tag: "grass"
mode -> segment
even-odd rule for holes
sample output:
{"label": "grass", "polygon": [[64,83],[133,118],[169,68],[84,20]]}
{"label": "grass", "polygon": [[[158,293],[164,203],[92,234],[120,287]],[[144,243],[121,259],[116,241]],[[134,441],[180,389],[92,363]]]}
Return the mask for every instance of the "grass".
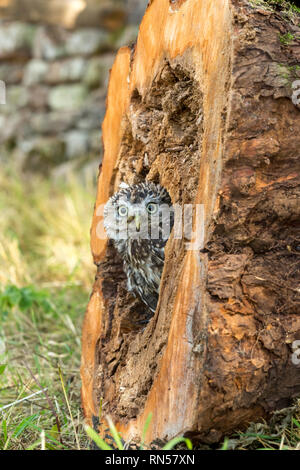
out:
{"label": "grass", "polygon": [[[1,225],[0,242],[0,409],[0,450],[67,449],[89,449],[89,435],[102,445],[111,446],[111,442],[105,443],[89,429],[84,428],[80,402],[80,346],[81,324],[93,282],[94,272],[89,243],[89,232],[95,196],[95,181],[79,178],[73,175],[68,181],[60,182],[32,177],[23,177],[10,168],[2,168],[0,175],[0,221]],[[239,449],[300,449],[300,405],[296,404],[292,408],[276,413],[269,423],[251,424],[246,432],[231,436],[215,448],[224,450]],[[179,438],[168,443],[166,449],[178,445],[182,448],[191,448],[190,441]],[[124,447],[111,422],[111,434],[117,447]]]}
{"label": "grass", "polygon": [[66,282],[77,283],[86,289],[90,288],[93,270],[93,265],[89,247],[89,230],[95,197],[95,185],[93,181],[83,181],[73,175],[69,181],[54,182],[36,177],[22,178],[13,170],[6,168],[0,172],[0,222],[1,226],[0,241],[0,285],[13,284],[20,286],[32,283],[47,287],[65,285]]}
{"label": "grass", "polygon": [[[88,438],[83,428],[80,404],[80,344],[81,324],[91,288],[94,272],[89,243],[89,232],[95,196],[95,181],[84,181],[74,176],[69,181],[59,182],[42,180],[36,177],[23,178],[9,167],[0,173],[0,220],[1,226],[0,245],[0,407],[7,406],[0,414],[0,449],[27,449],[40,448],[44,445],[48,449],[88,448]],[[14,405],[8,405],[32,395],[32,397]],[[38,393],[41,389],[47,392]]]}
{"label": "grass", "polygon": [[[82,420],[80,405],[80,382],[79,378],[80,356],[80,324],[88,299],[88,294],[76,286],[50,289],[48,291],[40,291],[27,288],[26,299],[29,295],[33,301],[28,306],[17,304],[8,309],[2,310],[1,326],[1,364],[6,367],[0,377],[0,386],[1,406],[8,405],[45,389],[47,393],[42,393],[6,409],[1,414],[0,449],[30,449],[36,442],[39,447],[41,432],[45,432],[47,448],[65,449],[78,447],[78,441],[81,448],[87,447],[87,438],[81,424]],[[70,411],[66,401],[60,379],[60,369],[70,406]],[[2,298],[7,296],[4,290]]]}
{"label": "grass", "polygon": [[283,15],[286,20],[295,22],[295,23],[299,24],[300,9],[294,2],[286,0],[249,0],[254,6],[258,6],[265,9],[270,10],[280,11]]}
{"label": "grass", "polygon": [[223,450],[300,450],[300,400],[298,400],[294,406],[273,413],[272,417],[268,423],[264,422],[250,424],[246,432],[242,433],[238,433],[230,438],[226,438],[223,445]]}

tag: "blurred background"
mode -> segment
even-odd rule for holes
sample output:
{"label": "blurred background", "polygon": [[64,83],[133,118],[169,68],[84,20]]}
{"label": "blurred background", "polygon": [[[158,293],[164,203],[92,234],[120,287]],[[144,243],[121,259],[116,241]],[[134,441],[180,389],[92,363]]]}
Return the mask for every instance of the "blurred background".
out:
{"label": "blurred background", "polygon": [[143,14],[146,2],[142,0],[0,0],[0,79],[7,84],[6,106],[2,106],[0,112],[0,128],[1,158],[13,159],[22,165],[23,170],[58,174],[69,173],[70,169],[95,163],[93,169],[98,165],[101,152],[101,124],[105,111],[105,101],[108,73],[113,63],[116,50],[123,45],[127,45],[135,41],[137,35],[139,22]]}
{"label": "blurred background", "polygon": [[0,449],[20,449],[39,448],[43,445],[50,449],[86,448],[87,442],[82,423],[80,403],[80,346],[81,326],[95,274],[89,243],[89,233],[96,193],[96,180],[102,157],[101,123],[105,113],[106,92],[109,74],[117,49],[135,41],[139,25],[148,0],[0,0],[0,80],[6,84],[6,104],[0,104],[0,397]]}

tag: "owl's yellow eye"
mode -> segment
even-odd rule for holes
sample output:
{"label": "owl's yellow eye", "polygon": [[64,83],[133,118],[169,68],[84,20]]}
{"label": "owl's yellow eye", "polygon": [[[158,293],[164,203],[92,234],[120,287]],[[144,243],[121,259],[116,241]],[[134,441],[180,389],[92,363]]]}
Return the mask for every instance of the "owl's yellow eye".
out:
{"label": "owl's yellow eye", "polygon": [[124,206],[120,206],[118,209],[118,212],[121,217],[124,217],[128,215],[128,210],[127,206],[123,205]]}
{"label": "owl's yellow eye", "polygon": [[156,213],[158,209],[158,205],[154,203],[150,203],[147,205],[147,209],[148,213],[152,215]]}

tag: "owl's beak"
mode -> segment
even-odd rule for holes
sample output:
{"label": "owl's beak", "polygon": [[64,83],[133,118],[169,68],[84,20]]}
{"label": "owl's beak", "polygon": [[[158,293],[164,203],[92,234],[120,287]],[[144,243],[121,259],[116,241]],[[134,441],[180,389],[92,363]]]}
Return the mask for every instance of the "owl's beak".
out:
{"label": "owl's beak", "polygon": [[140,215],[138,214],[135,215],[135,220],[136,228],[139,233],[140,230],[141,223],[140,219]]}

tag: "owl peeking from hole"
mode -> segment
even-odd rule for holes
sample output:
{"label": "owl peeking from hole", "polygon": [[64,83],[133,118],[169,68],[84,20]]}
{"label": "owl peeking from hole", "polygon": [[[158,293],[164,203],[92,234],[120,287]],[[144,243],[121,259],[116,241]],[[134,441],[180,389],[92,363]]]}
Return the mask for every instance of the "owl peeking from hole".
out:
{"label": "owl peeking from hole", "polygon": [[104,225],[107,235],[113,242],[123,261],[124,271],[127,277],[127,290],[137,296],[147,305],[151,312],[155,312],[158,300],[161,279],[165,258],[164,253],[165,247],[174,223],[174,214],[171,199],[166,189],[159,185],[151,182],[146,182],[130,186],[124,183],[120,184],[121,189],[108,200],[104,210]]}

